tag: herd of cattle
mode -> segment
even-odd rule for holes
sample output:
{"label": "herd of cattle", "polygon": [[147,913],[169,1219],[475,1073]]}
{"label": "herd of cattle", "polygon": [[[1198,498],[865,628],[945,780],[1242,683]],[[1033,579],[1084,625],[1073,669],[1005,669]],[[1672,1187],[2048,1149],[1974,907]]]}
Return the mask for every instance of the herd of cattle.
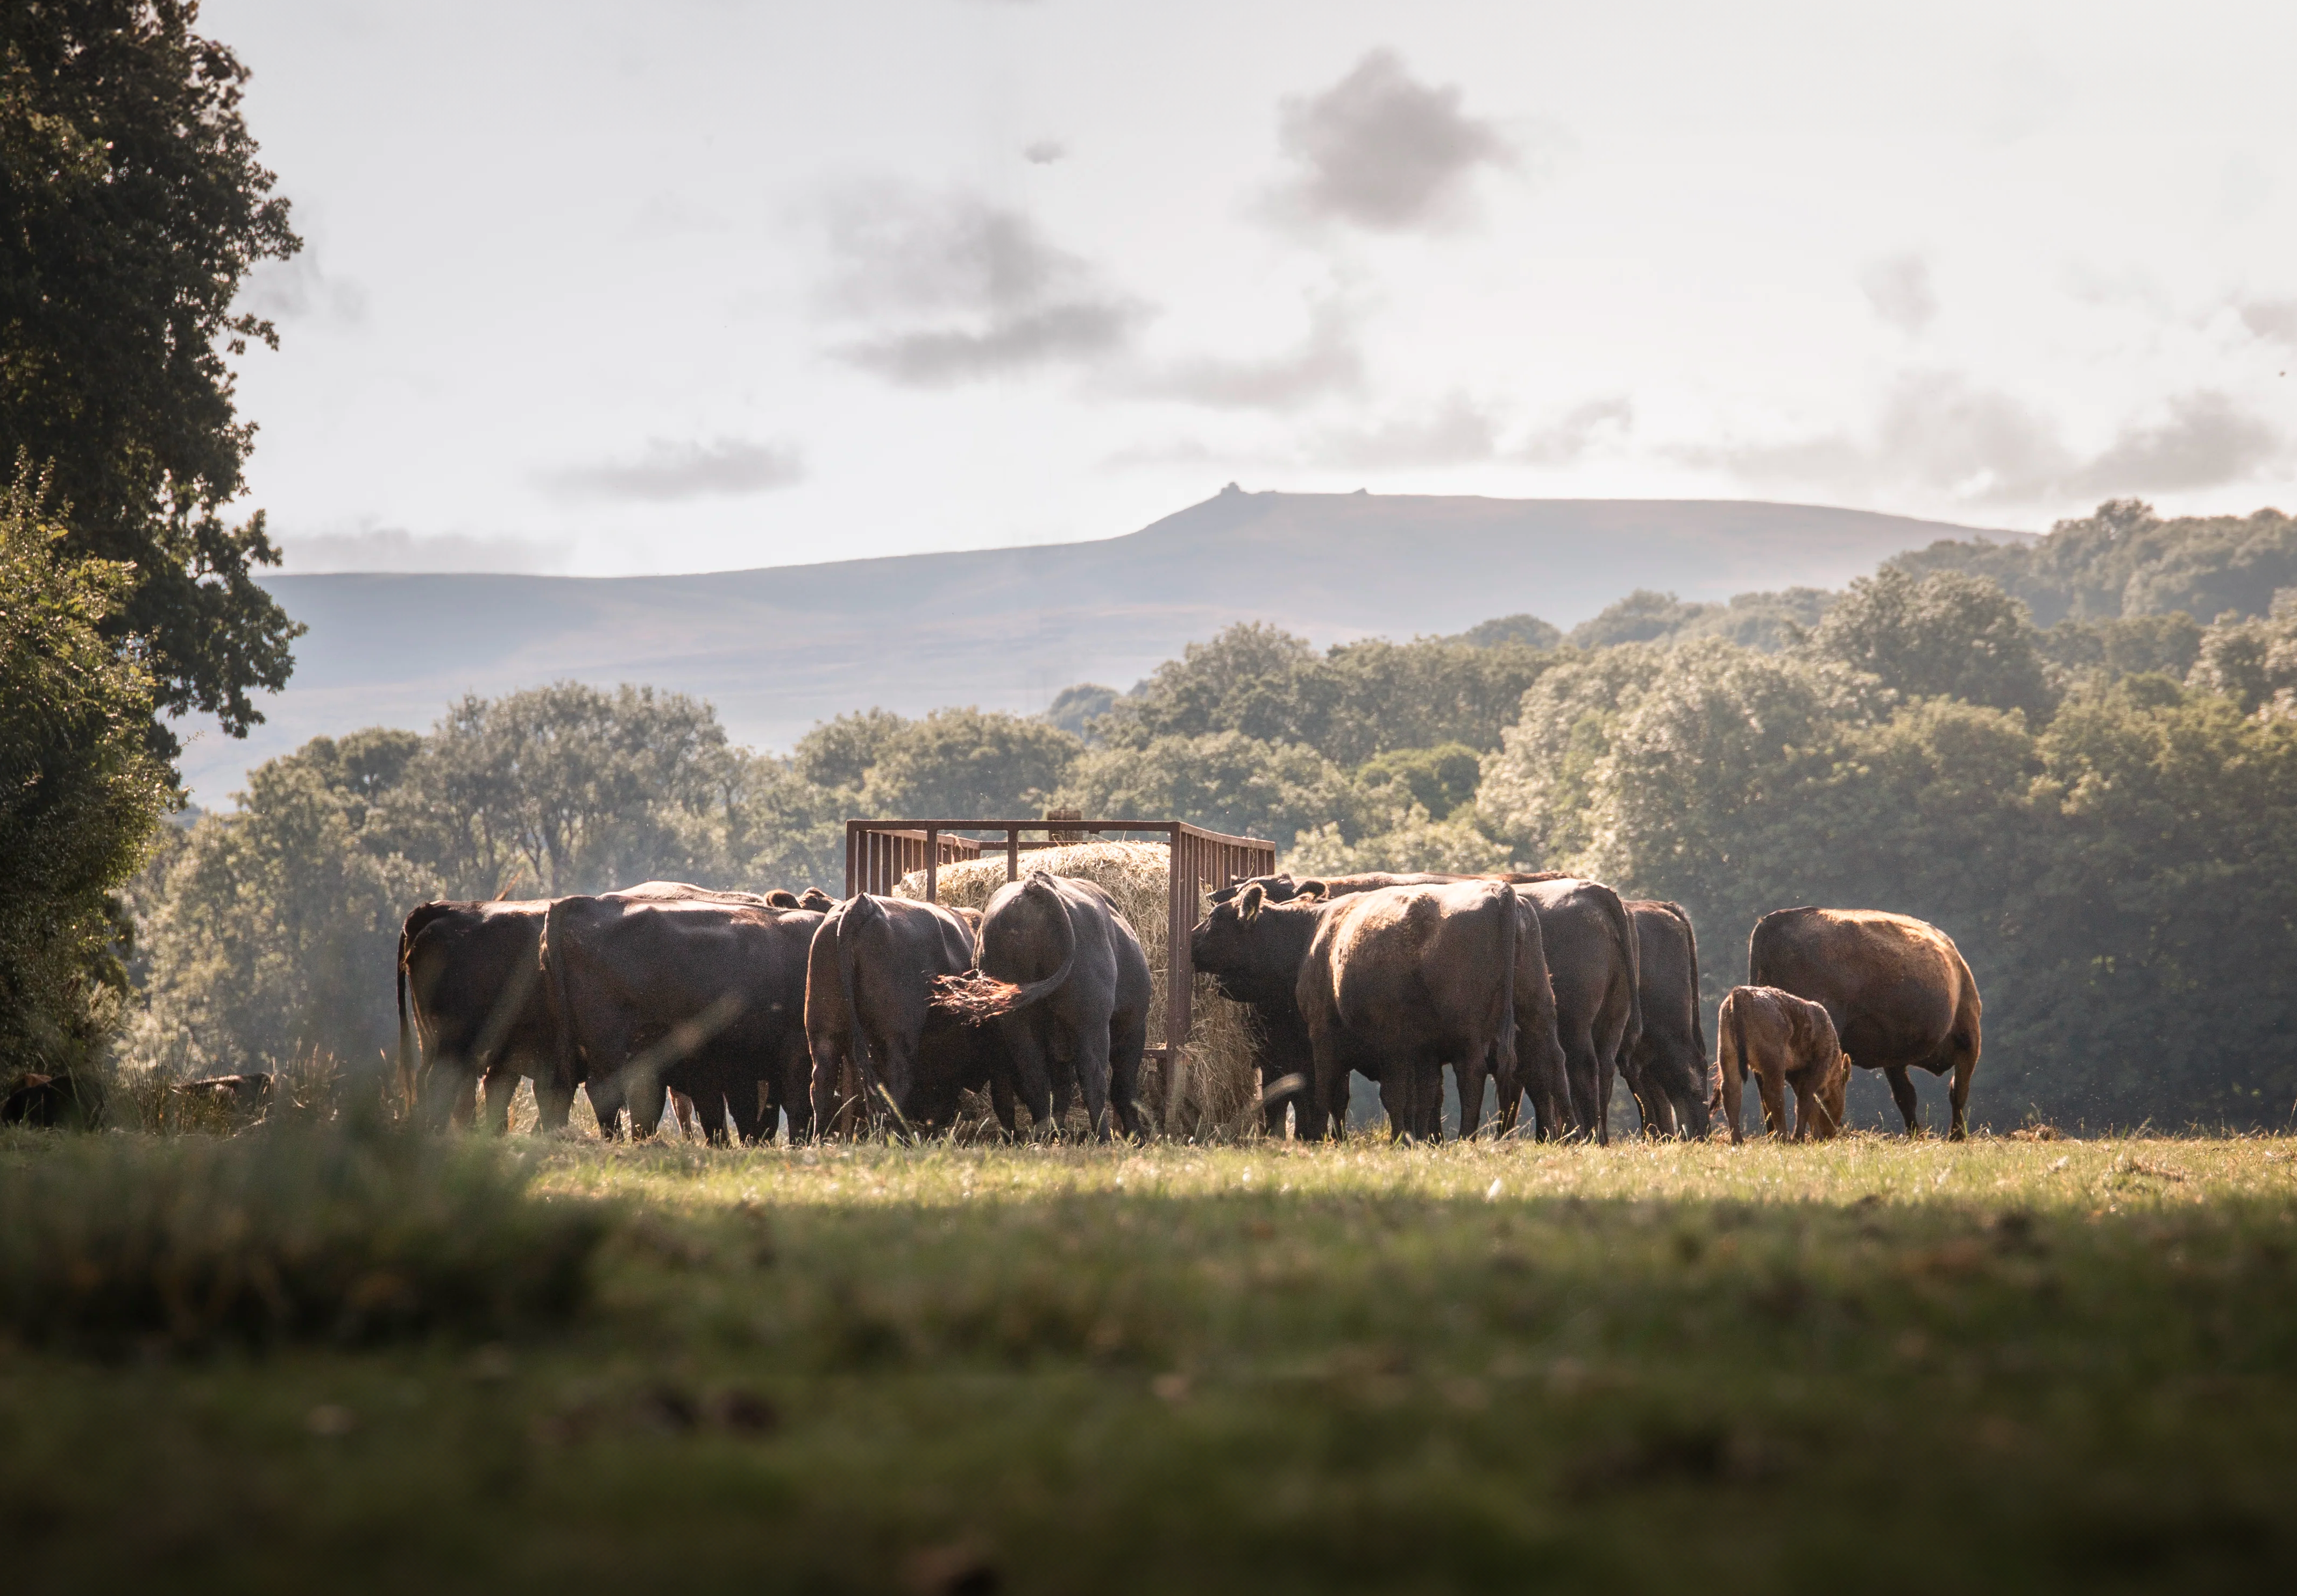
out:
{"label": "herd of cattle", "polygon": [[[1154,988],[1140,939],[1100,887],[1038,870],[1005,884],[978,912],[885,896],[721,893],[671,882],[552,901],[424,903],[406,918],[398,958],[400,1065],[432,1123],[473,1117],[481,1090],[498,1128],[521,1077],[532,1080],[540,1131],[564,1126],[580,1086],[605,1133],[648,1134],[672,1098],[693,1108],[712,1140],[772,1139],[786,1117],[790,1139],[874,1125],[907,1133],[954,1123],[963,1092],[984,1093],[1009,1136],[1023,1106],[1039,1128],[1060,1123],[1079,1100],[1096,1134],[1146,1132],[1140,1075]],[[1711,1064],[1702,1025],[1696,934],[1680,905],[1625,900],[1601,883],[1560,876],[1363,875],[1313,880],[1267,876],[1222,889],[1189,941],[1193,967],[1255,1013],[1265,1128],[1314,1139],[1342,1131],[1352,1071],[1375,1082],[1395,1136],[1440,1139],[1447,1064],[1457,1085],[1459,1135],[1475,1135],[1494,1085],[1500,1128],[1512,1130],[1527,1095],[1538,1137],[1606,1139],[1612,1075],[1625,1075],[1648,1133],[1706,1136],[1718,1109],[1737,1141],[1743,1081],[1755,1078],[1773,1133],[1824,1138],[1839,1129],[1851,1062],[1884,1073],[1911,1134],[1920,1117],[1910,1069],[1951,1075],[1952,1135],[1960,1138],[1980,1039],[1980,1002],[1970,970],[1947,935],[1918,919],[1879,911],[1794,908],[1764,916],[1750,936],[1749,982],[1725,996]]]}

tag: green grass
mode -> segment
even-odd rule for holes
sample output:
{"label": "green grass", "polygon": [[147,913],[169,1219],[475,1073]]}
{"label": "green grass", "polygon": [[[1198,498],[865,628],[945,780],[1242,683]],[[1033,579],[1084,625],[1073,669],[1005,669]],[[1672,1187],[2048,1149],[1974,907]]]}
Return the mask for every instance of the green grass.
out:
{"label": "green grass", "polygon": [[[1828,1146],[1280,1148],[767,1149],[546,1145],[532,1189],[548,1202],[605,1197],[624,1216],[600,1258],[591,1307],[568,1328],[476,1346],[466,1338],[121,1363],[20,1347],[0,1362],[0,1518],[14,1590],[86,1590],[158,1578],[169,1589],[582,1590],[1032,1591],[2260,1589],[2297,1557],[2297,1147],[2286,1139],[1913,1143],[1860,1136]],[[61,1156],[50,1139],[8,1143],[12,1161]]]}

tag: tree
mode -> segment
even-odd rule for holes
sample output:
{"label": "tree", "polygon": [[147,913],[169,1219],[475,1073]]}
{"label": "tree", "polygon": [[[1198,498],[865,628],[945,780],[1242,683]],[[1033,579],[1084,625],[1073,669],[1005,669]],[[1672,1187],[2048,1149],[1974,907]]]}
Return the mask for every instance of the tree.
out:
{"label": "tree", "polygon": [[1043,808],[1084,748],[1079,738],[1040,720],[968,708],[938,711],[906,724],[883,745],[862,785],[860,805],[869,815],[939,819],[1034,815]]}
{"label": "tree", "polygon": [[2251,618],[2267,613],[2276,588],[2297,585],[2297,519],[2264,508],[2251,515],[2161,519],[2142,500],[2122,499],[2104,502],[2091,516],[2061,522],[2040,541],[1998,544],[1984,539],[1941,542],[1898,556],[1890,564],[1919,575],[1941,569],[1988,577],[2028,605],[2038,622],[2047,627],[2065,619],[2104,620],[2182,611],[2203,623],[2228,611]]}
{"label": "tree", "polygon": [[364,1064],[391,1045],[395,1031],[393,971],[398,930],[408,908],[441,890],[437,878],[397,854],[381,856],[361,843],[346,795],[326,779],[332,748],[310,748],[257,768],[235,812],[202,818],[166,874],[155,909],[143,928],[150,967],[145,1008],[130,1039],[130,1058],[180,1074],[279,1069],[316,1053]]}
{"label": "tree", "polygon": [[[158,711],[213,712],[234,736],[259,720],[249,693],[284,686],[292,665],[288,644],[301,630],[252,580],[254,568],[278,559],[259,514],[234,527],[219,513],[240,494],[254,427],[236,417],[228,356],[276,339],[270,323],[231,307],[250,268],[301,248],[240,111],[245,70],[225,46],[192,32],[197,7],[185,0],[14,0],[0,12],[0,458],[23,451],[49,470],[71,550],[134,568],[102,624],[109,638],[136,638]],[[172,755],[174,738],[154,720],[147,730],[155,748]]]}
{"label": "tree", "polygon": [[65,1066],[83,1057],[105,1032],[123,995],[127,979],[116,952],[123,925],[112,896],[134,874],[172,791],[168,771],[144,748],[142,732],[152,703],[147,673],[102,634],[133,577],[117,563],[72,557],[64,531],[43,516],[44,485],[21,464],[0,506],[0,1073]]}
{"label": "tree", "polygon": [[1944,570],[1918,579],[1904,570],[1887,565],[1872,577],[1858,579],[1811,632],[1804,646],[1815,658],[1833,661],[1878,678],[1885,687],[1909,696],[1949,696],[2005,709],[2021,709],[2038,720],[2047,717],[2056,698],[2039,652],[2040,638],[2023,606],[1993,580]]}
{"label": "tree", "polygon": [[2199,635],[2191,679],[2195,687],[2230,697],[2246,713],[2268,708],[2285,717],[2297,718],[2297,588],[2282,589],[2268,618],[2252,621],[2225,620]]}
{"label": "tree", "polygon": [[725,735],[710,706],[689,697],[624,684],[611,694],[579,683],[563,682],[491,700],[466,696],[439,725],[381,803],[380,825],[391,850],[424,862],[461,895],[559,895],[630,884],[651,876],[719,876],[727,871],[722,848],[732,773]]}
{"label": "tree", "polygon": [[1192,738],[1164,736],[1138,747],[1112,746],[1089,753],[1076,761],[1058,797],[1060,803],[1104,818],[1176,818],[1223,834],[1267,837],[1283,850],[1301,830],[1337,821],[1350,839],[1359,835],[1362,802],[1354,785],[1332,761],[1300,744],[1266,744],[1233,730]]}
{"label": "tree", "polygon": [[1590,648],[1664,639],[1701,615],[1707,606],[1680,600],[1674,593],[1639,588],[1572,629],[1568,639],[1575,647]]}
{"label": "tree", "polygon": [[1165,662],[1130,695],[1117,702],[1102,725],[1110,742],[1139,746],[1161,736],[1195,737],[1230,730],[1260,742],[1313,742],[1310,729],[1321,721],[1321,705],[1313,702],[1318,657],[1305,640],[1263,622],[1233,624],[1206,643],[1187,645],[1181,660]]}

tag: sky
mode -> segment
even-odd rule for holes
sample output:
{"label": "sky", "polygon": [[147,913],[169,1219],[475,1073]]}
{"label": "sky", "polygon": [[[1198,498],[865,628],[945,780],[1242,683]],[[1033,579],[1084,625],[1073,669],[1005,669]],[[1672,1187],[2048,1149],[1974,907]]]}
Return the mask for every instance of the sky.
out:
{"label": "sky", "polygon": [[259,429],[248,481],[293,570],[519,570],[592,575],[700,571],[1118,536],[1239,481],[1248,489],[1544,498],[1730,498],[1829,503],[2027,531],[2130,494],[2170,513],[2297,506],[2297,6],[2246,4],[1469,4],[1263,0],[853,0],[813,4],[207,0],[200,23],[251,69],[245,111],[308,247],[252,276],[242,301],[276,321],[282,347],[239,361],[239,405]]}

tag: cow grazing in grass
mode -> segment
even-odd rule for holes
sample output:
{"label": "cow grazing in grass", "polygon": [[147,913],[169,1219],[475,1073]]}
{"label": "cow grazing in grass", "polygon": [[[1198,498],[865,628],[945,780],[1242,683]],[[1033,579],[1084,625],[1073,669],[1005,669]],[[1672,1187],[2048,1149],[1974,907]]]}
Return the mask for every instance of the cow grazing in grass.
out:
{"label": "cow grazing in grass", "polygon": [[670,1090],[687,1094],[710,1139],[771,1138],[784,1108],[802,1123],[811,1079],[803,1020],[808,949],[824,917],[812,911],[719,901],[609,895],[560,899],[548,909],[541,953],[564,1050],[568,1078],[584,1084],[602,1130],[614,1135],[627,1107],[635,1137],[647,1134],[659,1121]]}
{"label": "cow grazing in grass", "polygon": [[1704,1033],[1696,936],[1687,913],[1678,903],[1633,900],[1626,904],[1637,938],[1641,1027],[1624,1073],[1637,1102],[1646,1134],[1702,1137],[1708,1133],[1716,1088],[1709,1081],[1710,1059]]}
{"label": "cow grazing in grass", "polygon": [[1264,1130],[1272,1136],[1281,1136],[1286,1108],[1293,1111],[1295,1134],[1303,1140],[1321,1140],[1345,1115],[1345,1098],[1337,1107],[1321,1101],[1313,1090],[1313,1057],[1298,998],[1299,979],[1326,901],[1320,895],[1300,900],[1293,891],[1273,898],[1263,879],[1214,893],[1209,910],[1190,934],[1191,968],[1211,978],[1224,997],[1250,1008],[1256,1024]]}
{"label": "cow grazing in grass", "polygon": [[1850,1060],[1840,1048],[1832,1019],[1824,1007],[1770,986],[1741,986],[1731,989],[1719,1009],[1717,1064],[1725,1114],[1734,1145],[1743,1139],[1741,1121],[1743,1082],[1750,1074],[1757,1081],[1768,1131],[1776,1139],[1789,1136],[1786,1095],[1791,1089],[1795,1107],[1791,1133],[1795,1141],[1832,1139],[1841,1129]]}
{"label": "cow grazing in grass", "polygon": [[1950,936],[1922,920],[1886,911],[1799,907],[1766,914],[1754,928],[1749,942],[1749,983],[1779,988],[1824,1006],[1843,1047],[1864,1067],[1883,1072],[1910,1136],[1919,1127],[1919,1103],[1908,1070],[1951,1075],[1951,1138],[1964,1138],[1970,1083],[1980,1052],[1982,1006],[1973,976]]}
{"label": "cow grazing in grass", "polygon": [[1104,889],[1089,881],[1051,876],[1040,868],[1000,888],[981,913],[976,970],[940,979],[934,1002],[936,1010],[991,1029],[997,1061],[999,1111],[1006,1117],[1009,1093],[1026,1104],[1040,1127],[1058,1123],[1074,1089],[1081,1091],[1095,1136],[1108,1137],[1110,1108],[1127,1135],[1140,1135],[1147,1123],[1137,1097],[1152,991],[1149,967],[1137,936]]}
{"label": "cow grazing in grass", "polygon": [[[885,1108],[902,1126],[929,1127],[949,1124],[957,1117],[959,1091],[992,1085],[993,1054],[985,1031],[931,1006],[936,978],[962,975],[974,966],[974,929],[958,911],[921,902],[860,893],[834,907],[815,933],[809,950],[804,1018],[811,1066],[810,1124],[826,1132],[841,1121]],[[793,1135],[804,1131],[793,1114]],[[1010,1119],[1009,1091],[1002,1106]]]}

